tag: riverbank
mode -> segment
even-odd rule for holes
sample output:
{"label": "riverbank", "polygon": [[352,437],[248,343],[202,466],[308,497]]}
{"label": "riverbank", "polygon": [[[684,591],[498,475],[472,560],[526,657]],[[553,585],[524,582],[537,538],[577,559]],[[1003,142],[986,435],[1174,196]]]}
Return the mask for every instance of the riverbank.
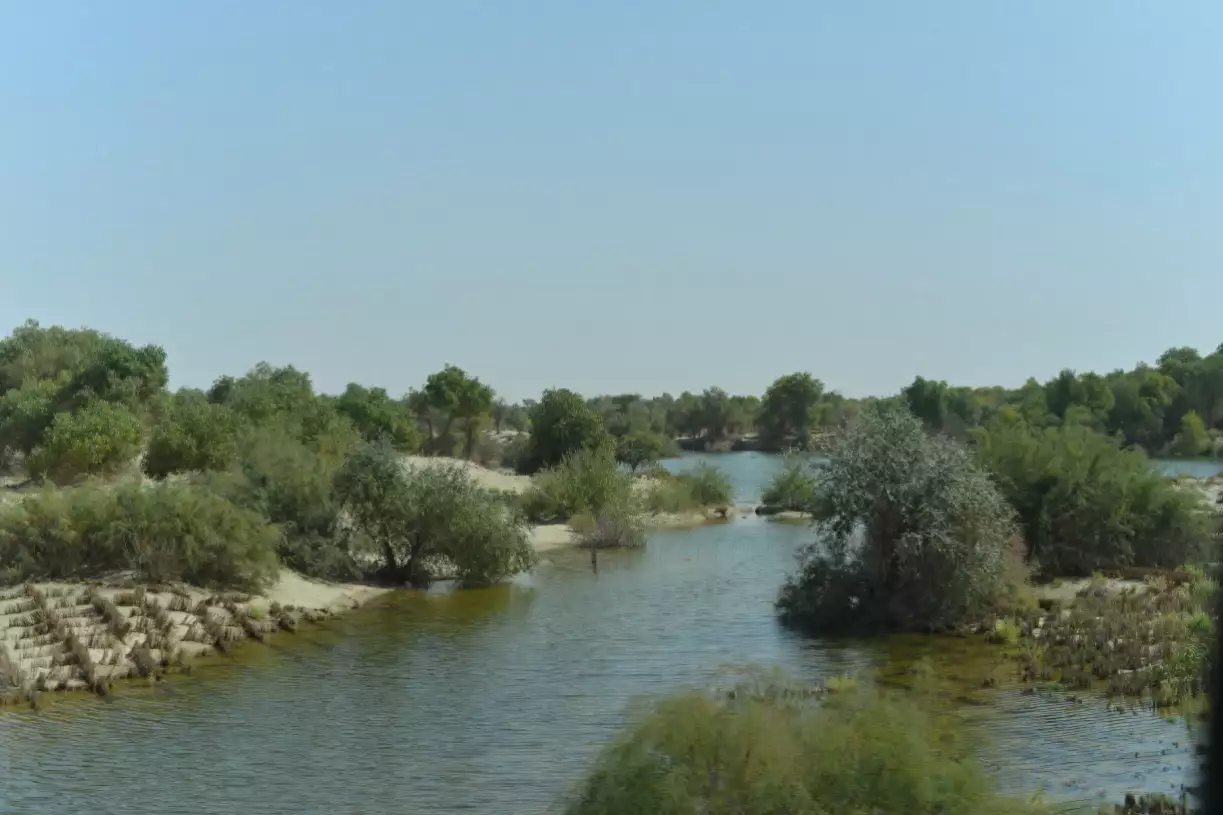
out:
{"label": "riverbank", "polygon": [[155,680],[170,672],[189,672],[191,660],[217,651],[222,653],[243,639],[261,640],[277,630],[295,632],[300,625],[356,608],[389,590],[366,585],[326,583],[282,569],[275,583],[263,594],[217,593],[182,584],[164,585],[138,584],[127,574],[87,583],[42,582],[0,588],[0,703],[27,700],[37,707],[39,692],[85,690],[108,696],[115,682],[131,678]]}

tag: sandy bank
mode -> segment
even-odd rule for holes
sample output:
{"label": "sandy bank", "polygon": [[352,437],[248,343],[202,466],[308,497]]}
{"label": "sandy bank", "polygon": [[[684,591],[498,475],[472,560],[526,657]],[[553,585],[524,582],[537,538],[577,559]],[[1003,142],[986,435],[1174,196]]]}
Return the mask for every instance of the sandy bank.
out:
{"label": "sandy bank", "polygon": [[471,461],[447,457],[405,456],[403,460],[406,465],[418,468],[457,466],[465,470],[481,487],[516,493],[523,493],[531,486],[531,477],[489,469]]}

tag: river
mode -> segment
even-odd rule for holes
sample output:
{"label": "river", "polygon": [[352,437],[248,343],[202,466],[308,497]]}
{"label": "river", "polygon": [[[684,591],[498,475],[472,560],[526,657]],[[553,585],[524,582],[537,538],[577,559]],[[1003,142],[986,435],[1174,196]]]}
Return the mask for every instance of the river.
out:
{"label": "river", "polygon": [[[1176,792],[1193,760],[1184,722],[1147,713],[1109,713],[1102,698],[1076,704],[1063,695],[1022,695],[1014,686],[983,691],[979,681],[995,653],[970,641],[899,638],[847,644],[803,640],[777,627],[771,603],[809,529],[750,516],[728,524],[653,534],[644,551],[601,553],[597,574],[583,552],[552,552],[533,574],[488,591],[399,593],[336,620],[242,649],[237,658],[218,660],[148,690],[124,686],[109,700],[79,695],[34,711],[0,713],[0,812],[33,815],[64,813],[298,813],[307,814],[544,813],[581,778],[594,756],[623,723],[630,703],[644,695],[709,685],[726,664],[759,663],[784,667],[803,680],[873,669],[894,673],[924,654],[960,685],[953,689],[970,727],[988,740],[983,755],[1005,791],[1064,799],[1120,799],[1126,790]],[[709,457],[730,474],[741,502],[754,502],[779,460],[755,452]],[[682,468],[702,459],[693,455],[670,465]]]}

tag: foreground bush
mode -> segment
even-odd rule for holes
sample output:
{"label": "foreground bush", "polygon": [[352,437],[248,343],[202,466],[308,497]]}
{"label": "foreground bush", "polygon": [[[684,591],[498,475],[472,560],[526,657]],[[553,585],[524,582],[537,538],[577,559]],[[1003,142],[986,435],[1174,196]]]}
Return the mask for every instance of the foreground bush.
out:
{"label": "foreground bush", "polygon": [[528,519],[534,523],[564,521],[580,513],[597,514],[605,507],[617,502],[627,502],[632,493],[633,483],[630,475],[619,469],[609,445],[602,445],[596,448],[582,448],[564,457],[558,465],[535,475],[530,489],[523,495],[522,504]]}
{"label": "foreground bush", "polygon": [[570,520],[570,525],[577,534],[578,545],[587,548],[639,548],[646,544],[646,530],[640,504],[634,495],[618,497],[593,515],[580,515]]}
{"label": "foreground bush", "polygon": [[784,585],[777,604],[783,621],[805,630],[841,633],[858,626],[905,630],[937,630],[963,623],[991,607],[1002,592],[1015,528],[1010,507],[961,446],[949,438],[928,434],[919,420],[902,407],[877,407],[864,410],[827,448],[828,461],[817,474],[812,510],[819,540],[805,549],[801,571]]}
{"label": "foreground bush", "polygon": [[0,510],[0,582],[9,583],[29,579],[81,579],[121,570],[135,570],[143,579],[155,582],[182,581],[199,586],[256,590],[275,576],[277,565],[275,551],[280,532],[256,513],[241,508],[209,490],[182,483],[165,483],[149,488],[131,484],[111,489],[93,481],[72,490],[47,488]]}
{"label": "foreground bush", "polygon": [[1198,498],[1189,491],[1180,490],[1152,470],[1143,452],[1121,450],[1112,439],[1082,427],[1033,428],[1024,421],[998,421],[973,434],[979,459],[993,474],[997,484],[1018,513],[1030,554],[1044,572],[1055,575],[1089,575],[1094,571],[1132,566],[1173,568],[1202,559],[1210,539],[1210,521]]}
{"label": "foreground bush", "polygon": [[425,587],[434,579],[433,566],[440,558],[453,564],[463,585],[486,585],[530,568],[535,559],[522,517],[493,493],[481,488],[463,467],[439,465],[407,469],[391,447],[384,442],[364,446],[350,456],[336,477],[336,493],[351,517],[355,530],[367,538],[383,562],[383,573],[388,579]]}
{"label": "foreground bush", "polygon": [[782,470],[776,474],[762,495],[761,500],[763,505],[789,511],[809,511],[814,503],[816,489],[816,480],[810,471],[808,463],[799,453],[791,451],[784,456]]}
{"label": "foreground bush", "polygon": [[40,445],[32,450],[26,460],[26,471],[34,479],[48,478],[62,485],[88,475],[104,476],[115,472],[130,464],[139,453],[143,437],[143,428],[140,418],[122,405],[101,401],[94,401],[74,413],[63,412],[56,414]]}
{"label": "foreground bush", "polygon": [[626,734],[604,751],[586,780],[564,808],[568,815],[743,815],[858,813],[877,815],[913,815],[924,812],[945,815],[995,815],[1038,812],[1036,808],[997,795],[984,768],[971,756],[971,745],[948,723],[934,720],[910,699],[857,690],[819,702],[800,689],[756,687],[738,689],[731,698],[688,693],[658,702],[630,726]]}

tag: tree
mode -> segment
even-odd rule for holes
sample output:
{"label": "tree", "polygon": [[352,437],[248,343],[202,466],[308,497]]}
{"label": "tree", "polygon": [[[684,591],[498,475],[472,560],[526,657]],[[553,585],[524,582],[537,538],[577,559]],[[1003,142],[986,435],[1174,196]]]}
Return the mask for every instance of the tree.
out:
{"label": "tree", "polygon": [[607,443],[607,435],[600,417],[579,395],[565,388],[545,391],[531,415],[531,431],[527,453],[521,469],[529,474],[557,464],[568,455],[582,449]]}
{"label": "tree", "polygon": [[168,379],[165,350],[152,344],[137,349],[125,341],[105,337],[68,386],[73,394],[86,394],[109,401],[120,401],[134,408],[148,403],[154,396],[165,389]]}
{"label": "tree", "polygon": [[811,431],[818,421],[818,404],[823,394],[824,384],[807,373],[794,373],[780,377],[770,385],[760,405],[759,423],[763,436],[773,445],[794,442],[803,447],[807,446]]}
{"label": "tree", "polygon": [[383,438],[387,439],[395,449],[404,452],[415,452],[420,446],[419,434],[415,419],[407,405],[401,401],[392,400],[384,388],[367,388],[356,383],[349,383],[343,394],[336,399],[335,408],[342,415],[347,417],[365,441],[374,441]]}
{"label": "tree", "polygon": [[57,397],[62,388],[62,380],[50,379],[31,379],[23,386],[6,391],[0,398],[0,452],[27,454],[40,443],[55,418]]}
{"label": "tree", "polygon": [[656,462],[661,459],[678,455],[678,448],[674,441],[666,436],[648,431],[637,431],[621,437],[616,441],[616,460],[627,466],[634,472],[642,467]]}
{"label": "tree", "polygon": [[86,475],[107,475],[130,463],[139,453],[144,430],[139,418],[123,406],[99,400],[87,405],[75,413],[57,413],[40,446],[30,452],[26,465],[27,472],[34,478],[49,478],[57,483],[64,484]]}
{"label": "tree", "polygon": [[1209,451],[1211,446],[1211,441],[1203,421],[1196,411],[1190,410],[1182,419],[1180,429],[1175,438],[1172,446],[1173,452],[1181,456],[1194,457],[1203,455]]}
{"label": "tree", "polygon": [[867,408],[834,440],[826,452],[828,460],[818,475],[811,509],[819,540],[804,551],[801,572],[784,586],[777,603],[784,622],[808,631],[837,630],[854,624],[904,630],[944,628],[965,622],[990,607],[1003,585],[1003,571],[1014,534],[1013,511],[960,444],[947,437],[928,434],[920,421],[904,407]]}
{"label": "tree", "polygon": [[167,400],[155,422],[142,464],[144,473],[152,478],[161,479],[172,473],[194,471],[225,470],[237,461],[237,421],[232,411],[224,405],[209,402],[202,392],[183,389]]}
{"label": "tree", "polygon": [[0,341],[0,394],[21,387],[31,380],[53,380],[65,372],[71,377],[83,368],[101,345],[109,339],[106,335],[91,329],[68,329],[58,326],[43,329],[37,321],[27,320],[23,325],[14,330],[10,336]]}
{"label": "tree", "polygon": [[453,562],[464,585],[488,584],[529,568],[535,559],[522,519],[477,484],[462,467],[446,465],[406,469],[390,446],[383,442],[364,446],[347,459],[336,480],[336,489],[357,530],[367,536],[378,548],[387,578],[421,587],[430,584],[438,557]]}
{"label": "tree", "polygon": [[465,456],[470,459],[474,451],[475,438],[480,422],[492,409],[494,393],[492,389],[456,366],[447,364],[442,371],[430,375],[423,390],[425,403],[446,416],[441,436],[448,439],[455,419],[463,420],[465,427]]}

